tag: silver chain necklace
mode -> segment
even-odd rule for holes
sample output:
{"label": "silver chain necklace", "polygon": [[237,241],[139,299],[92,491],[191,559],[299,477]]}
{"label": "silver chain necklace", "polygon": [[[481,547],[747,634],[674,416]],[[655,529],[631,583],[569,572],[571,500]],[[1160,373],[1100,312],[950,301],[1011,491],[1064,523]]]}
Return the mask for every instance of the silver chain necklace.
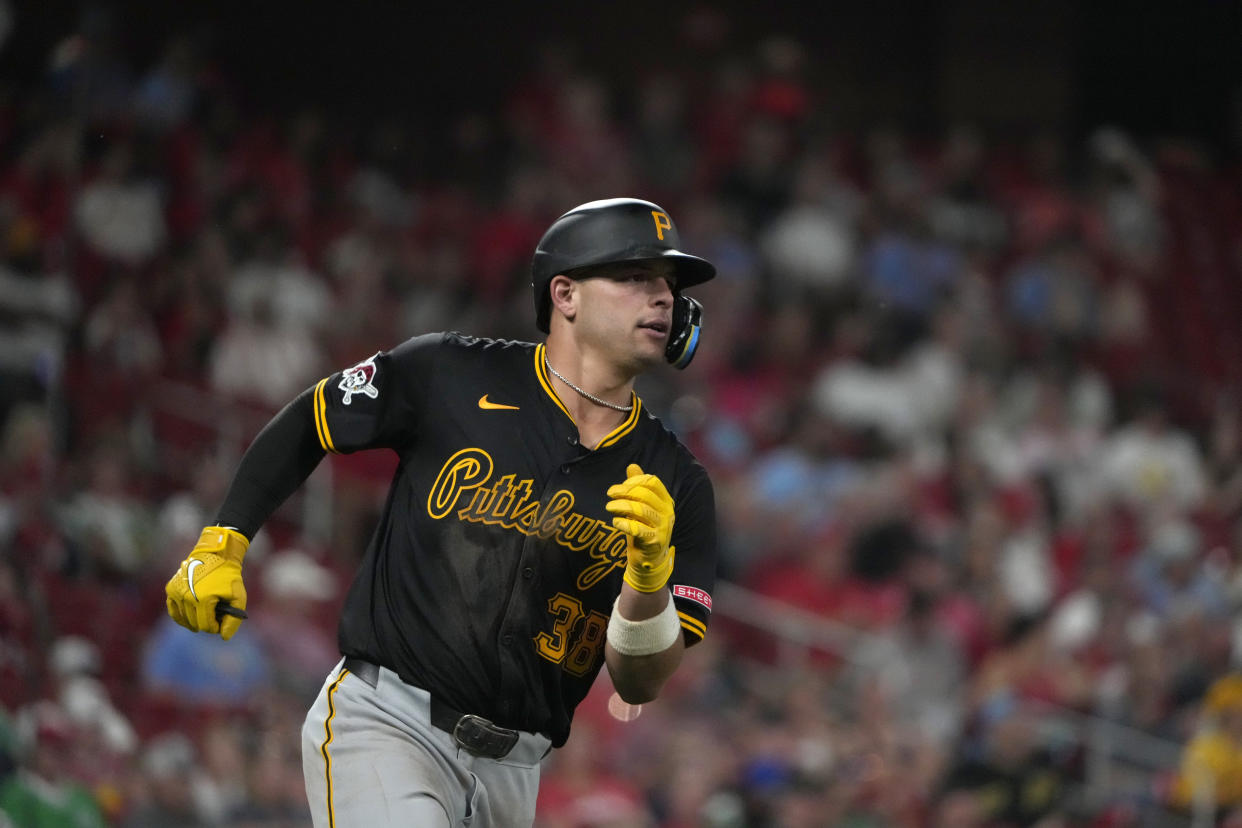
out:
{"label": "silver chain necklace", "polygon": [[597,404],[623,413],[627,413],[632,411],[634,407],[633,402],[629,405],[624,406],[612,403],[589,393],[570,381],[549,364],[545,353],[545,367],[555,376],[583,397]]}

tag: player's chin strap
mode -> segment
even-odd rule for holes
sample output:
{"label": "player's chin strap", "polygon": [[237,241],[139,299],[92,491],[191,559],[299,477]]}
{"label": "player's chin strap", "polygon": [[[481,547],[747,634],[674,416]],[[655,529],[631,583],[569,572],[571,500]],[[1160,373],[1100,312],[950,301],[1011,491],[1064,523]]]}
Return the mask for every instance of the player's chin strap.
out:
{"label": "player's chin strap", "polygon": [[678,369],[684,369],[690,364],[699,346],[703,311],[702,305],[696,300],[683,294],[677,294],[674,299],[672,314],[671,328],[665,355],[668,362]]}

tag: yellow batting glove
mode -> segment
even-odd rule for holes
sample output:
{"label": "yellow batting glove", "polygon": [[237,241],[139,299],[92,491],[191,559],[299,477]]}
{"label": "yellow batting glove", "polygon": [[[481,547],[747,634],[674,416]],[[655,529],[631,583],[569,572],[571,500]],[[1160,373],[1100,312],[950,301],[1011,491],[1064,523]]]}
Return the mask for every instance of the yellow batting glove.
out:
{"label": "yellow batting glove", "polygon": [[628,535],[626,568],[623,580],[636,590],[646,593],[657,592],[665,587],[672,573],[675,550],[670,544],[675,515],[675,505],[665,486],[658,477],[644,473],[636,463],[627,466],[627,479],[622,483],[610,487],[607,492],[609,499],[605,509],[613,514],[612,526]]}
{"label": "yellow batting glove", "polygon": [[227,604],[235,611],[245,611],[247,598],[242,579],[241,565],[250,540],[235,530],[218,526],[208,526],[202,530],[199,541],[171,579],[166,584],[166,604],[169,615],[180,625],[196,632],[218,633],[226,641],[238,631],[243,618],[230,614],[217,615],[218,604]]}

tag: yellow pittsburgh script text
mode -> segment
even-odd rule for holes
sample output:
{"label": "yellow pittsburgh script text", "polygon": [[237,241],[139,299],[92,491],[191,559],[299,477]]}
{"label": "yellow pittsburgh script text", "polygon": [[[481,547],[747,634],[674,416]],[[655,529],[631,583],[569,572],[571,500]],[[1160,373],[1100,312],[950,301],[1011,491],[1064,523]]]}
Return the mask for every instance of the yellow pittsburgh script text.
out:
{"label": "yellow pittsburgh script text", "polygon": [[[428,496],[427,513],[434,519],[442,519],[455,512],[460,521],[500,526],[526,535],[555,540],[558,544],[573,551],[586,553],[592,562],[578,575],[577,586],[584,590],[598,584],[610,571],[625,564],[626,536],[605,520],[591,518],[574,511],[575,498],[572,492],[560,488],[543,500],[534,495],[533,479],[517,479],[514,474],[502,475],[493,482],[494,462],[487,452],[478,448],[467,448],[456,452],[445,461]],[[458,510],[459,501],[466,492],[472,493],[469,504]]]}

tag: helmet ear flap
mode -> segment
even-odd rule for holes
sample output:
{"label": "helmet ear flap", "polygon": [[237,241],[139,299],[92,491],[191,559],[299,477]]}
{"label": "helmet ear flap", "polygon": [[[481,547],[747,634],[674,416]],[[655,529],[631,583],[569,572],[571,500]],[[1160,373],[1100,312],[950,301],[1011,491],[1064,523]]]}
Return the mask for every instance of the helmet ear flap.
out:
{"label": "helmet ear flap", "polygon": [[551,280],[555,274],[541,275],[540,256],[537,252],[533,270],[535,274],[532,283],[536,314],[536,327],[545,334],[550,332],[550,322],[552,305],[550,287]]}
{"label": "helmet ear flap", "polygon": [[685,369],[693,359],[700,341],[703,310],[701,303],[691,297],[678,293],[674,298],[671,327],[665,354],[666,361],[679,369]]}

